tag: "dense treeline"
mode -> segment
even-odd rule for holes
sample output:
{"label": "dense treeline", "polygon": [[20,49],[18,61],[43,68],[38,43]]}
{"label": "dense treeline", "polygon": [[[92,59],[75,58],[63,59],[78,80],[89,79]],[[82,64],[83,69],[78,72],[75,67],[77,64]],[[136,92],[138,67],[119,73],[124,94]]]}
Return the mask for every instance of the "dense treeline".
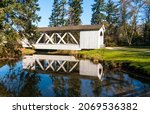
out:
{"label": "dense treeline", "polygon": [[[105,42],[106,46],[111,46],[130,45],[128,46],[135,45],[149,45],[150,43],[150,1],[148,0],[130,0],[132,1],[126,0],[108,0],[106,3],[106,0],[94,0],[92,5],[91,6],[92,12],[91,23],[92,25],[101,24],[105,24],[106,29],[106,33]],[[52,12],[50,18],[50,22],[49,26],[55,26],[74,25],[78,25],[82,24],[81,19],[81,14],[84,13],[82,5],[83,4],[83,0],[54,0]]]}
{"label": "dense treeline", "polygon": [[[126,0],[121,0],[115,3],[111,0],[108,0],[108,2],[106,5],[106,17],[107,29],[106,44],[109,45],[130,45],[128,46],[135,45],[149,45],[150,43],[150,25],[149,27],[150,19],[149,20],[150,13],[150,9],[149,11],[150,5],[150,1],[148,0],[134,0],[130,1]],[[111,16],[108,12],[107,12],[109,8]],[[116,18],[117,17],[119,18]],[[111,20],[108,20],[109,19]]]}

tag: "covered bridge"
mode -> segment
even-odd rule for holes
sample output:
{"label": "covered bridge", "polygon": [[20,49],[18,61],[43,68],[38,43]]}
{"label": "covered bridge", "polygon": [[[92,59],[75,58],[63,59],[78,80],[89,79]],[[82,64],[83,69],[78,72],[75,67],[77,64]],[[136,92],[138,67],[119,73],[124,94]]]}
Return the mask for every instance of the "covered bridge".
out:
{"label": "covered bridge", "polygon": [[104,33],[105,29],[104,25],[81,25],[77,26],[72,26],[54,27],[42,27],[37,30],[41,33],[41,35],[40,37],[34,45],[35,49],[40,49],[57,50],[74,50],[91,49],[96,49],[100,48],[104,46]]}

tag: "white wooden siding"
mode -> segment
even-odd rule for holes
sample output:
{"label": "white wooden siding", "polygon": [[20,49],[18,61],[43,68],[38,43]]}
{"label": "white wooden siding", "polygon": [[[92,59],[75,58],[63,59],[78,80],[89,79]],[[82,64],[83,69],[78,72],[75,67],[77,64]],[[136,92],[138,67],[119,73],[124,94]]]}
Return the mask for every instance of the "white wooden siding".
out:
{"label": "white wooden siding", "polygon": [[99,31],[81,31],[80,34],[80,48],[83,49],[98,49],[99,47],[98,42],[99,38],[98,40],[99,36]]}

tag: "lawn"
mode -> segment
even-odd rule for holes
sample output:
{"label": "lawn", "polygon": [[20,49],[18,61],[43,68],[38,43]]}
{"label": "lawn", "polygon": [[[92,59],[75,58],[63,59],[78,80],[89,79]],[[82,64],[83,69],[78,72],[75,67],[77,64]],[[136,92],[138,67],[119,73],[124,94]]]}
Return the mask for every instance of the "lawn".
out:
{"label": "lawn", "polygon": [[112,61],[118,63],[116,62],[125,63],[129,63],[128,66],[129,67],[131,67],[138,70],[142,70],[142,72],[146,72],[145,73],[150,75],[150,48],[124,48],[120,49],[102,49],[86,51],[80,51],[79,54],[80,55],[84,57],[84,58],[91,59],[96,59],[100,60],[101,59],[107,61]]}

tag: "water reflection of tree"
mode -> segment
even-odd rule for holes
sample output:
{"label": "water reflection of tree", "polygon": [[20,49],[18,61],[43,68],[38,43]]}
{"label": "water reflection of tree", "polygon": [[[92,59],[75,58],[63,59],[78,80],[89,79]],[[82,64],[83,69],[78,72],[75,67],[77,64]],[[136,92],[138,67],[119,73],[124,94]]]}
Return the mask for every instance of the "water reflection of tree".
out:
{"label": "water reflection of tree", "polygon": [[51,78],[53,82],[53,89],[56,96],[60,96],[61,97],[66,96],[65,89],[65,85],[66,81],[64,77],[62,76],[53,76],[55,75],[51,76]]}
{"label": "water reflection of tree", "polygon": [[97,78],[96,80],[92,80],[91,83],[93,90],[94,97],[95,96],[100,96],[102,91],[102,82]]}
{"label": "water reflection of tree", "polygon": [[126,81],[126,78],[125,73],[117,71],[113,72],[118,75],[118,80],[116,93],[120,93],[127,92],[131,90],[134,90],[134,85],[132,83],[132,79],[127,79]]}
{"label": "water reflection of tree", "polygon": [[6,89],[0,82],[0,97],[8,97],[12,96],[9,92],[8,93]]}
{"label": "water reflection of tree", "polygon": [[65,73],[64,75],[63,73],[64,76],[60,76],[56,75],[58,76],[53,76],[51,77],[53,82],[53,88],[56,96],[62,96],[60,97],[66,96],[70,97],[77,96],[75,97],[80,96],[81,96],[81,89],[80,85],[81,87],[81,82],[79,77],[73,76],[69,75],[71,76],[65,76]]}
{"label": "water reflection of tree", "polygon": [[9,69],[6,75],[2,78],[0,82],[5,89],[6,91],[7,89],[7,93],[12,94],[14,96],[39,96],[41,95],[39,90],[38,89],[37,85],[40,80],[40,77],[35,74],[37,73],[30,73],[26,71],[23,71],[22,66],[19,66],[19,68],[17,63],[11,63],[13,64],[9,64]]}
{"label": "water reflection of tree", "polygon": [[36,73],[27,73],[24,77],[24,85],[21,89],[19,95],[19,96],[28,97],[34,97],[41,96],[41,93],[38,87],[38,84],[40,80],[40,78],[37,74],[36,76]]}
{"label": "water reflection of tree", "polygon": [[77,97],[81,96],[81,82],[80,78],[74,75],[71,75],[68,80],[68,96],[71,97]]}
{"label": "water reflection of tree", "polygon": [[105,80],[103,82],[103,91],[105,92],[106,96],[112,96],[117,94],[122,93],[126,91],[128,91],[134,89],[133,85],[131,83],[131,79],[127,80],[124,78],[126,78],[125,73],[121,72],[119,71],[121,70],[112,69],[110,70],[105,70]]}

